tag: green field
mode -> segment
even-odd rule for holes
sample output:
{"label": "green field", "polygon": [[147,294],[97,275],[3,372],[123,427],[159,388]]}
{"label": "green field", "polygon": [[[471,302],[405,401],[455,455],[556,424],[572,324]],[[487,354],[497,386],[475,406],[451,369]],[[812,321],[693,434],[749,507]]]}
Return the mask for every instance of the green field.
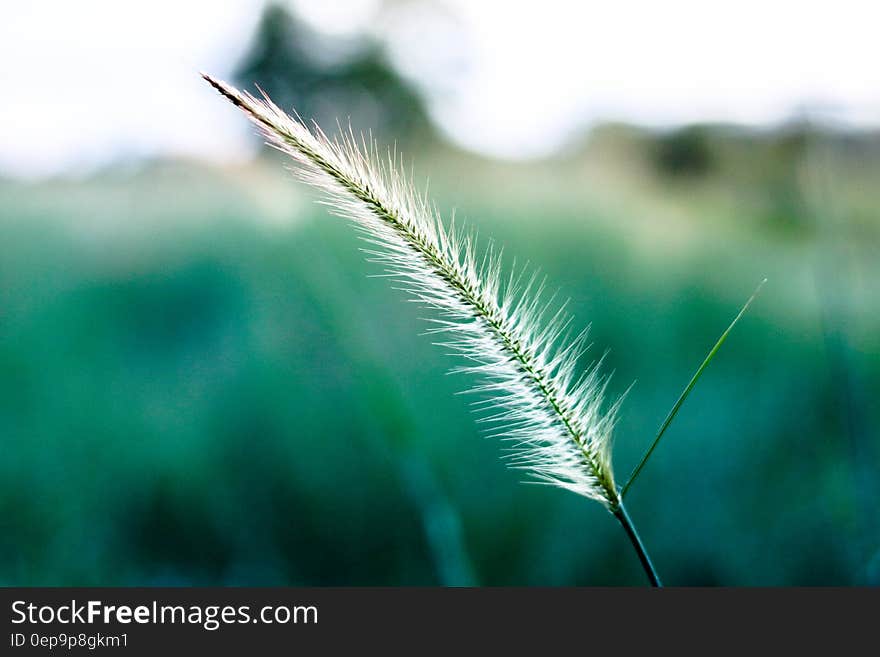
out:
{"label": "green field", "polygon": [[[616,522],[598,505],[554,488],[520,484],[521,474],[502,467],[499,444],[481,436],[462,377],[444,375],[454,361],[424,335],[418,311],[362,261],[356,236],[269,160],[232,170],[169,162],[113,170],[84,179],[0,184],[0,584],[30,585],[643,584],[644,576]],[[455,207],[481,234],[504,246],[508,261],[531,262],[567,298],[578,325],[592,324],[592,358],[605,357],[612,396],[631,388],[620,413],[615,452],[618,479],[624,479],[704,355],[761,279],[770,280],[683,408],[627,503],[666,583],[688,585],[877,584],[880,580],[878,394],[880,387],[880,201],[878,156],[851,149],[791,165],[785,151],[776,159],[741,141],[720,147],[706,175],[663,174],[612,132],[583,149],[544,163],[503,164],[439,149],[416,157],[443,211]]]}

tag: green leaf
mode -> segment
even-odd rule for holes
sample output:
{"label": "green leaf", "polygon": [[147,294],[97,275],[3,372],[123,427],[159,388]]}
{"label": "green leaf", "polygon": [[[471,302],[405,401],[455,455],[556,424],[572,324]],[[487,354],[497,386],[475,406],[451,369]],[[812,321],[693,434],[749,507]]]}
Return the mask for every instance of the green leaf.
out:
{"label": "green leaf", "polygon": [[755,299],[763,286],[768,281],[764,278],[733,320],[717,341],[691,379],[673,406],[660,428],[656,436],[638,464],[634,469],[625,485],[621,488],[620,495],[622,499],[642,470],[659,443],[662,437],[676,415],[678,411],[704,371],[717,353],[734,327],[743,316]]}

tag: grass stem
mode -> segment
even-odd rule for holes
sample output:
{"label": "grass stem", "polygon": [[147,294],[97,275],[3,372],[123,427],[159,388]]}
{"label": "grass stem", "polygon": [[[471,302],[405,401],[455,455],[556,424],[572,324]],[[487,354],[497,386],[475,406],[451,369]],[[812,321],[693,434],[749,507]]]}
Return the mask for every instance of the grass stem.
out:
{"label": "grass stem", "polygon": [[652,586],[659,587],[663,586],[655,568],[639,535],[621,499],[613,513],[620,522],[627,534],[636,552]]}

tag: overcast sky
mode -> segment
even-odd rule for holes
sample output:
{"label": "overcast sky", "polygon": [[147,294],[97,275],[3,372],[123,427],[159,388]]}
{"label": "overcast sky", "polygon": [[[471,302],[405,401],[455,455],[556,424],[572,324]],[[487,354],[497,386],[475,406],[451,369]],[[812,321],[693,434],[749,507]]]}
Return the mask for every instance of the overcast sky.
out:
{"label": "overcast sky", "polygon": [[[500,156],[525,157],[551,152],[571,131],[608,118],[661,126],[703,120],[761,124],[777,122],[806,107],[820,107],[839,120],[858,125],[880,125],[880,70],[876,35],[880,10],[875,2],[777,2],[742,0],[735,2],[611,2],[450,0],[430,14],[407,9],[393,21],[376,22],[376,0],[303,0],[291,2],[319,29],[342,33],[366,29],[386,39],[407,73],[419,76],[430,96],[432,113],[447,135],[463,145]],[[257,0],[153,0],[146,2],[107,0],[56,1],[52,2],[4,2],[0,14],[0,173],[32,177],[91,168],[121,156],[171,154],[234,160],[250,156],[253,148],[246,124],[217,99],[197,76],[200,69],[227,75],[243,52],[263,4]]]}

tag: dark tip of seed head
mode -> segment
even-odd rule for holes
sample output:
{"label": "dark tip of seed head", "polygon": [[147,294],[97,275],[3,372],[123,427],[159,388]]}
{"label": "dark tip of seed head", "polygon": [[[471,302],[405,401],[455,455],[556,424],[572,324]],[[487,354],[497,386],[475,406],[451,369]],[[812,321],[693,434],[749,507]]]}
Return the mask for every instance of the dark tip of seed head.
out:
{"label": "dark tip of seed head", "polygon": [[229,100],[236,106],[242,108],[244,107],[240,99],[223,83],[215,79],[205,72],[201,72],[200,74],[212,87]]}

